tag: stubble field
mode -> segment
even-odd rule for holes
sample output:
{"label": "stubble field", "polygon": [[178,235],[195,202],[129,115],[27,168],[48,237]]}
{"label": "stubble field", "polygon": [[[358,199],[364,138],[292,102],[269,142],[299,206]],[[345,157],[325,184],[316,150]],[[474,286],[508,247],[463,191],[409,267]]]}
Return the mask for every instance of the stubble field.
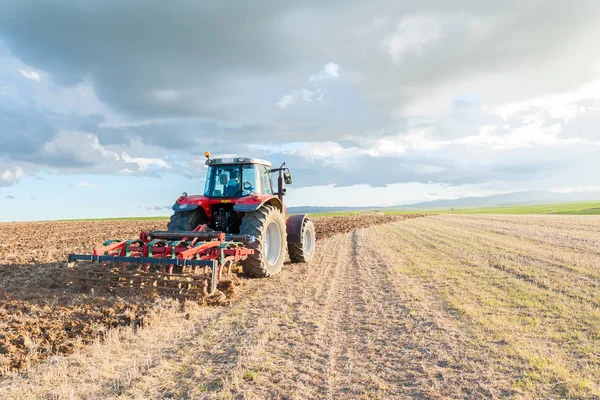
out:
{"label": "stubble field", "polygon": [[[162,228],[163,221],[62,222],[58,223],[1,224],[0,267],[0,367],[5,377],[0,378],[0,398],[272,398],[592,398],[600,396],[600,216],[496,216],[442,215],[417,218],[378,216],[317,219],[318,253],[311,263],[290,265],[274,279],[242,280],[228,306],[209,307],[192,303],[182,305],[166,299],[141,299],[129,294],[74,293],[64,286],[64,267],[58,263],[69,251],[85,252],[105,238],[135,236],[141,229]],[[364,227],[365,221],[389,223]]]}

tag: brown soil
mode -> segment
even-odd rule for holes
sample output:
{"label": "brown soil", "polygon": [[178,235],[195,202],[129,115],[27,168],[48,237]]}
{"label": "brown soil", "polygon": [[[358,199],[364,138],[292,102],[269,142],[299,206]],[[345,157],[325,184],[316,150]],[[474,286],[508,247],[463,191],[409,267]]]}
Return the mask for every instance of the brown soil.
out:
{"label": "brown soil", "polygon": [[[0,237],[4,238],[0,246],[0,376],[10,371],[26,369],[40,360],[54,354],[68,354],[79,346],[104,337],[109,329],[119,326],[142,326],[153,304],[155,297],[131,291],[108,292],[99,288],[82,287],[76,288],[67,285],[66,257],[70,253],[86,254],[107,239],[136,238],[141,230],[166,229],[166,221],[105,221],[6,223],[0,224]],[[351,231],[355,228],[394,221],[417,216],[364,215],[354,216],[316,218],[315,223],[318,239]],[[206,304],[228,304],[235,298],[236,286],[252,281],[241,281],[235,277],[220,283],[218,293],[202,300]]]}
{"label": "brown soil", "polygon": [[402,220],[423,217],[425,214],[387,214],[379,214],[341,216],[321,217],[314,218],[317,240],[320,240],[341,233],[347,233],[359,228],[365,228],[373,225],[384,224]]}

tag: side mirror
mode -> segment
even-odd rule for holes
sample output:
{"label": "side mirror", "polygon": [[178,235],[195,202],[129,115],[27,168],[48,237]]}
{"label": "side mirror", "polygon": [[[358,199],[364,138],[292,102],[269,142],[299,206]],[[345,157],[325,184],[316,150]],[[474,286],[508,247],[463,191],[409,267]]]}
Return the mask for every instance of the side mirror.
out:
{"label": "side mirror", "polygon": [[283,175],[284,180],[285,184],[292,184],[292,177],[291,173],[287,172],[286,171]]}
{"label": "side mirror", "polygon": [[228,183],[228,179],[227,174],[223,173],[219,175],[219,183],[222,185],[226,185]]}

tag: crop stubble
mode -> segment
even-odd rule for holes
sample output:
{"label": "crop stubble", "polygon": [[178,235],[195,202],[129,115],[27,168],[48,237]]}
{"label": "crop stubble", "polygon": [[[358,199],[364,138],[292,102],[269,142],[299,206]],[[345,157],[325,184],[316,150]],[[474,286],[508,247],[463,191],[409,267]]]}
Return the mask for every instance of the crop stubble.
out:
{"label": "crop stubble", "polygon": [[[105,336],[109,329],[120,326],[139,326],[144,324],[145,318],[157,296],[121,290],[117,293],[108,293],[100,288],[82,290],[66,286],[67,276],[65,261],[69,253],[89,253],[93,247],[110,238],[134,238],[143,230],[166,229],[166,221],[106,221],[7,223],[0,224],[0,237],[4,238],[0,246],[0,376],[10,371],[25,369],[40,360],[54,354],[68,354],[82,344],[86,344]],[[405,216],[370,215],[364,216],[330,217],[318,218],[315,222],[318,240],[359,227],[389,222]],[[235,296],[234,283],[239,286],[240,282],[235,276],[219,286],[220,291],[211,298],[197,299],[207,304],[228,304]]]}
{"label": "crop stubble", "polygon": [[[345,398],[600,398],[600,324],[599,297],[600,218],[556,216],[448,216],[440,215],[403,221],[335,235],[321,241],[314,262],[295,265],[273,279],[255,280],[243,286],[241,294],[231,307],[204,307],[191,312],[191,319],[175,318],[162,328],[153,324],[140,331],[145,340],[175,336],[170,340],[155,341],[151,351],[136,339],[111,347],[98,345],[95,351],[75,353],[58,364],[33,369],[38,378],[11,378],[4,394],[13,398],[52,396],[59,398]],[[97,367],[101,360],[110,360],[111,369]]]}

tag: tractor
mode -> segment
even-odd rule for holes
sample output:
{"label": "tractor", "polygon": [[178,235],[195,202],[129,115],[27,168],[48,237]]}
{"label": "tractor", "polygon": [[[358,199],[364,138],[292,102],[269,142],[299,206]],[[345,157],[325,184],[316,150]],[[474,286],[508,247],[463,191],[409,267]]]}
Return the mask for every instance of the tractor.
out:
{"label": "tractor", "polygon": [[[292,262],[308,262],[313,256],[315,248],[315,230],[312,222],[306,215],[300,214],[286,217],[286,207],[283,201],[286,192],[285,184],[292,184],[292,176],[284,162],[279,168],[271,168],[271,162],[253,158],[211,158],[208,151],[205,155],[208,168],[203,195],[189,195],[185,193],[177,199],[172,208],[174,212],[168,224],[168,232],[191,231],[202,225],[206,225],[208,229],[229,234],[239,234],[252,236],[255,240],[247,246],[255,251],[243,263],[244,272],[253,277],[264,277],[277,274],[281,271],[287,251]],[[277,173],[277,191],[273,188],[271,174]]]}
{"label": "tractor", "polygon": [[[92,255],[69,254],[68,265],[71,271],[75,271],[77,261],[101,262],[103,267],[80,273],[78,280],[109,281],[114,285],[131,287],[136,286],[166,291],[183,295],[198,293],[209,294],[215,291],[222,274],[230,272],[233,265],[240,265],[249,277],[266,277],[278,274],[282,269],[287,253],[292,263],[310,261],[315,253],[315,229],[311,220],[304,214],[287,216],[286,207],[283,200],[286,193],[285,185],[293,183],[291,173],[284,163],[278,168],[272,168],[268,161],[252,158],[211,158],[210,152],[206,152],[207,175],[203,195],[182,194],[172,207],[173,213],[165,231],[153,231],[141,232],[138,239],[122,240],[109,240],[94,249]],[[203,277],[201,266],[205,276],[210,270],[210,288]],[[273,189],[272,174],[277,174],[277,189]]]}

